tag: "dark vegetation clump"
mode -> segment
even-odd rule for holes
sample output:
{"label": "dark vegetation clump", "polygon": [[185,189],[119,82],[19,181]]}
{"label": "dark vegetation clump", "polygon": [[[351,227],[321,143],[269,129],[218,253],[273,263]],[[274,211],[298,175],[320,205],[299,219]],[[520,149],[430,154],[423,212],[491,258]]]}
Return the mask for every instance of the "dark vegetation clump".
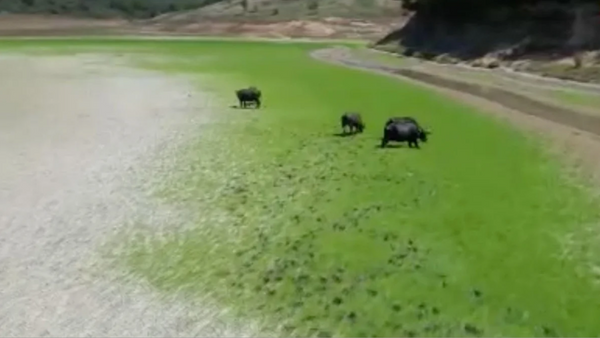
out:
{"label": "dark vegetation clump", "polygon": [[307,9],[310,11],[314,12],[318,11],[319,5],[318,0],[308,0],[307,5]]}

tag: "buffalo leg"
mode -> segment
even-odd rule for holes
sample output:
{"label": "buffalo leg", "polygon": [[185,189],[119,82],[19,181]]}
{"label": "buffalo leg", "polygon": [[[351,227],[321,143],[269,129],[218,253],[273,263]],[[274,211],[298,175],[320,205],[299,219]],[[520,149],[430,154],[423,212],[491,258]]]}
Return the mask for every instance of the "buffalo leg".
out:
{"label": "buffalo leg", "polygon": [[380,147],[383,148],[387,145],[388,141],[386,138],[382,138],[381,145]]}
{"label": "buffalo leg", "polygon": [[260,108],[261,104],[260,98],[259,100],[258,97],[255,101],[256,107],[258,109]]}

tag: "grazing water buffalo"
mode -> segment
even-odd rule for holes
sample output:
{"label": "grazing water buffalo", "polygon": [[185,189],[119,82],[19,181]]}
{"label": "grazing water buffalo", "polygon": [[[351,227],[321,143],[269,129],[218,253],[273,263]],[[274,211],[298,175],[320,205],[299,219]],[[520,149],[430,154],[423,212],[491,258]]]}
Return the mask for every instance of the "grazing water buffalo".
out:
{"label": "grazing water buffalo", "polygon": [[419,139],[423,142],[427,142],[427,136],[428,132],[424,130],[415,123],[407,121],[402,122],[395,122],[388,124],[384,127],[384,134],[381,143],[381,148],[385,147],[390,141],[401,142],[408,142],[409,147],[416,146],[414,147],[419,148]]}
{"label": "grazing water buffalo", "polygon": [[387,126],[393,123],[412,123],[418,126],[419,128],[419,125],[417,121],[414,118],[410,117],[392,117],[388,119],[385,125]]}
{"label": "grazing water buffalo", "polygon": [[236,95],[239,101],[241,108],[246,108],[249,103],[254,103],[256,108],[260,108],[261,104],[260,97],[261,99],[261,91],[255,87],[248,87],[250,88],[241,89],[236,91]]}
{"label": "grazing water buffalo", "polygon": [[346,133],[347,126],[351,133],[357,131],[361,133],[366,128],[364,123],[363,123],[361,115],[358,113],[346,113],[341,116],[341,124],[343,133]]}

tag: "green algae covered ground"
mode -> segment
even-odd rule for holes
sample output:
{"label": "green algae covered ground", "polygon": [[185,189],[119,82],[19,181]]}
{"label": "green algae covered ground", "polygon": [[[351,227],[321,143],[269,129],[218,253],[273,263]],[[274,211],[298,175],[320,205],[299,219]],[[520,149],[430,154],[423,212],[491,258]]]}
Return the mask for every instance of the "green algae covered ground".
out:
{"label": "green algae covered ground", "polygon": [[[144,49],[164,58],[159,62],[141,62],[145,67],[197,77],[201,88],[214,94],[215,123],[199,131],[198,139],[181,149],[179,171],[166,179],[157,196],[167,203],[202,211],[195,228],[184,233],[173,233],[168,240],[140,239],[124,259],[126,266],[164,292],[182,292],[194,298],[209,294],[244,316],[264,321],[267,329],[280,330],[283,335],[344,336],[591,336],[600,334],[598,315],[600,299],[594,277],[595,226],[599,215],[587,193],[565,181],[558,162],[542,153],[541,144],[510,127],[460,103],[406,83],[368,73],[320,63],[307,55],[319,45],[257,42],[110,42],[86,41],[76,48],[98,45]],[[420,151],[406,147],[377,149],[384,120],[397,115],[413,115],[434,132]],[[263,89],[264,108],[259,110],[234,110],[234,89],[253,84]],[[338,138],[340,114],[347,110],[361,111],[368,127],[364,134]]]}

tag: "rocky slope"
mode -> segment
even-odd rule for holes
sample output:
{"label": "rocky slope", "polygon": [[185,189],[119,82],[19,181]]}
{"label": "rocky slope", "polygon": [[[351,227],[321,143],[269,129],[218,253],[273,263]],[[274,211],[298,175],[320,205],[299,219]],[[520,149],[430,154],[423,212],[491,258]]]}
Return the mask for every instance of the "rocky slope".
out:
{"label": "rocky slope", "polygon": [[531,0],[522,5],[506,6],[480,13],[481,17],[457,21],[437,13],[416,11],[404,26],[390,33],[376,44],[377,48],[402,54],[447,63],[465,63],[478,67],[495,68],[504,66],[567,79],[600,82],[600,69],[596,65],[599,60],[597,51],[600,47],[600,3],[584,1],[577,3],[562,3],[558,0],[541,2]]}

